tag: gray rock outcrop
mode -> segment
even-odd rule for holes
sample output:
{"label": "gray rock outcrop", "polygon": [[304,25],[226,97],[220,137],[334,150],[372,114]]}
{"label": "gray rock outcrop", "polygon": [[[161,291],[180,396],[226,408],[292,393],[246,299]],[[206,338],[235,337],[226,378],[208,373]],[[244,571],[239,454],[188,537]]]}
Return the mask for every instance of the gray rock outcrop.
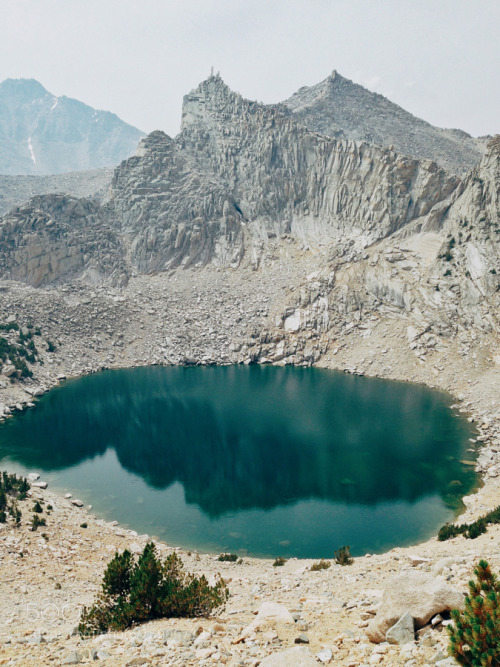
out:
{"label": "gray rock outcrop", "polygon": [[351,139],[387,147],[392,146],[398,152],[421,159],[431,159],[453,173],[463,173],[479,163],[485,147],[485,139],[475,139],[463,131],[438,128],[412,115],[380,94],[374,93],[342,76],[335,70],[329,77],[314,86],[301,88],[284,103],[301,123],[310,129],[328,136]]}
{"label": "gray rock outcrop", "polygon": [[128,273],[124,262],[124,250],[115,230],[111,228],[102,208],[87,200],[70,197],[66,195],[44,195],[34,198],[24,206],[14,209],[0,220],[0,275],[3,279],[18,280],[37,287],[85,274],[90,282],[108,277],[113,282],[121,284],[126,282]]}
{"label": "gray rock outcrop", "polygon": [[136,156],[121,164],[113,178],[110,200],[125,233],[130,237],[132,261],[141,272],[177,266],[202,265],[212,260],[223,265],[237,266],[245,253],[256,266],[260,263],[269,239],[291,236],[305,241],[324,242],[343,248],[353,245],[361,249],[426,214],[457,187],[458,181],[431,162],[410,159],[388,150],[352,141],[327,138],[308,131],[281,109],[248,101],[230,90],[219,77],[213,76],[184,98],[182,131],[176,140],[156,131],[141,142]]}

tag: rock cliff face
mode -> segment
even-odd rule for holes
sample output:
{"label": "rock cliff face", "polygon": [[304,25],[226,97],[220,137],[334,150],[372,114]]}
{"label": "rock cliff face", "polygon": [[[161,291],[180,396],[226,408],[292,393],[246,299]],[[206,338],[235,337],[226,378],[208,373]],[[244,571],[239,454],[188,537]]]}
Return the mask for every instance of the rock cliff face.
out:
{"label": "rock cliff face", "polygon": [[203,264],[211,260],[236,266],[245,253],[256,266],[260,261],[268,239],[288,235],[309,242],[332,244],[333,249],[362,248],[426,214],[457,187],[459,181],[430,161],[418,161],[366,143],[322,137],[305,129],[283,109],[250,102],[230,90],[219,77],[211,77],[184,99],[182,132],[174,141],[161,133],[154,133],[142,142],[136,156],[121,164],[115,172],[110,203],[130,238],[133,260],[139,270],[148,271],[175,265]]}
{"label": "rock cliff face", "polygon": [[396,151],[421,159],[431,159],[453,173],[461,173],[477,165],[485,149],[485,140],[475,139],[463,131],[437,128],[411,114],[381,95],[372,92],[334,72],[327,79],[311,87],[303,87],[283,103],[296,118],[308,128],[324,135],[359,140],[382,146],[393,145]]}
{"label": "rock cliff face", "polygon": [[14,209],[0,220],[0,274],[2,278],[21,281],[37,287],[83,275],[90,281],[107,278],[120,283],[126,282],[127,276],[124,259],[124,249],[115,231],[111,229],[100,207],[86,200],[63,195],[44,195],[33,198],[27,205]]}
{"label": "rock cliff face", "polygon": [[365,258],[347,267],[340,267],[336,275],[336,284],[329,294],[329,322],[336,322],[345,330],[351,330],[370,335],[372,328],[371,315],[397,317],[397,313],[408,322],[408,345],[422,361],[428,351],[445,345],[446,340],[458,339],[461,354],[467,356],[480,335],[499,332],[500,294],[500,208],[499,203],[500,181],[500,136],[489,141],[486,154],[478,167],[473,170],[447,200],[437,205],[427,217],[416,221],[371,247]]}
{"label": "rock cliff face", "polygon": [[0,84],[0,173],[9,175],[28,174],[32,175],[55,174],[114,166],[133,153],[143,133],[120,120],[115,114],[96,110],[74,99],[54,96],[35,80],[8,79]]}

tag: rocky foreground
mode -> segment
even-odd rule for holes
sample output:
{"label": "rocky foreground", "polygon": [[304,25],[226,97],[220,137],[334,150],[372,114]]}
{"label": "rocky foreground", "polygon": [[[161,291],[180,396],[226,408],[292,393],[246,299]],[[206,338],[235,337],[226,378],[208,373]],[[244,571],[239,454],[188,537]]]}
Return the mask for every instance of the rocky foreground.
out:
{"label": "rocky foreground", "polygon": [[[460,603],[475,564],[485,557],[497,572],[500,568],[500,526],[491,526],[486,534],[472,541],[461,537],[442,543],[435,539],[411,548],[396,548],[387,553],[356,558],[351,566],[332,565],[328,570],[311,571],[312,560],[289,559],[282,568],[273,566],[273,561],[245,557],[242,563],[220,563],[215,555],[192,553],[158,542],[160,556],[177,551],[189,571],[211,577],[220,572],[227,583],[231,594],[225,611],[215,618],[169,619],[151,622],[127,631],[82,640],[75,631],[81,607],[92,602],[99,588],[105,566],[117,550],[127,548],[138,554],[150,538],[97,518],[76,499],[58,496],[48,490],[32,487],[31,497],[21,503],[24,524],[18,529],[2,525],[0,532],[0,553],[2,614],[0,621],[0,664],[37,665],[88,664],[100,661],[107,665],[312,665],[316,664],[367,665],[432,665],[446,658],[448,613],[437,614],[444,600],[452,604]],[[408,603],[412,597],[428,617],[413,641],[407,631],[395,632],[396,644],[371,642],[384,627],[384,620],[397,605]],[[36,498],[42,505],[47,525],[32,533],[26,519]],[[476,495],[476,507],[466,514],[469,520],[489,504],[489,492],[481,491]],[[491,490],[498,492],[498,483]]]}

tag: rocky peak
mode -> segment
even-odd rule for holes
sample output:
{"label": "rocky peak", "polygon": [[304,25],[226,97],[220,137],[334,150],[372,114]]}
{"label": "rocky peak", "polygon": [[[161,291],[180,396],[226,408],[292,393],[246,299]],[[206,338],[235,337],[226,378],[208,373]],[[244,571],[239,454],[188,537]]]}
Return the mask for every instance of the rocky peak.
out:
{"label": "rocky peak", "polygon": [[238,94],[232,91],[224,82],[218,73],[217,75],[212,75],[183,98],[182,119],[181,131],[187,128],[191,125],[198,122],[207,122],[208,118],[231,108],[233,110],[243,102],[243,98]]}
{"label": "rocky peak", "polygon": [[136,150],[135,157],[143,157],[147,154],[165,150],[165,148],[173,144],[173,140],[164,132],[159,130],[153,132],[141,139],[141,140]]}
{"label": "rocky peak", "polygon": [[45,97],[54,97],[39,82],[34,79],[22,79],[7,79],[0,83],[0,98],[4,95],[8,95],[11,99],[14,98],[21,102],[30,102],[37,99],[41,99]]}
{"label": "rocky peak", "polygon": [[303,87],[282,104],[290,109],[296,118],[307,127],[324,135],[362,140],[382,146],[393,146],[398,152],[421,159],[431,159],[453,173],[462,173],[478,164],[484,151],[484,140],[473,138],[465,132],[438,128],[412,115],[380,94],[372,92],[344,77],[334,70],[331,75],[319,83],[310,87]]}

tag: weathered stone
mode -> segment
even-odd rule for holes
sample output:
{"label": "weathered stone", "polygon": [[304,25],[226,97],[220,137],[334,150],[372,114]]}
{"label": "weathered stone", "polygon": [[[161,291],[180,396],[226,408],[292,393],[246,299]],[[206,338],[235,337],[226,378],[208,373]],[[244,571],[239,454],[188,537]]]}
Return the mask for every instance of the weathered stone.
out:
{"label": "weathered stone", "polygon": [[277,653],[274,653],[263,659],[260,663],[261,667],[314,667],[318,664],[307,647],[301,647],[297,646]]}
{"label": "weathered stone", "polygon": [[316,658],[322,663],[329,663],[333,656],[332,650],[329,648],[324,648],[316,654]]}
{"label": "weathered stone", "polygon": [[386,586],[381,606],[367,628],[366,634],[370,640],[377,643],[384,641],[387,631],[403,616],[408,613],[413,617],[417,629],[426,624],[435,614],[455,608],[464,609],[464,598],[463,594],[436,578],[427,573],[411,571],[397,576],[390,580]]}
{"label": "weathered stone", "polygon": [[410,613],[405,613],[386,633],[386,641],[392,644],[404,645],[414,640],[414,620]]}
{"label": "weathered stone", "polygon": [[266,621],[273,621],[279,623],[294,624],[294,620],[292,614],[288,611],[284,605],[266,600],[261,606],[256,617],[252,623],[256,627]]}
{"label": "weathered stone", "polygon": [[71,665],[78,664],[82,662],[82,657],[81,655],[77,650],[70,652],[63,660],[61,664],[64,665]]}

